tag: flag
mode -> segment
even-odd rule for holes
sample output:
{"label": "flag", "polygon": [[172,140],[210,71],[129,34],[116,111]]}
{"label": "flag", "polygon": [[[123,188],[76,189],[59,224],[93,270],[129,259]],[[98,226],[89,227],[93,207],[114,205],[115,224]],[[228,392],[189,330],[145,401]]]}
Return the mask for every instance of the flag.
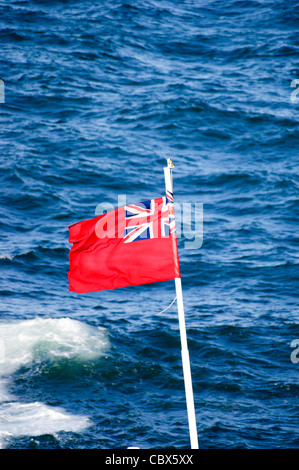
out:
{"label": "flag", "polygon": [[70,291],[83,293],[149,283],[171,280],[180,276],[173,202],[171,195],[121,207],[95,218],[79,222],[69,227],[69,242],[73,244],[70,251],[70,269],[68,273]]}

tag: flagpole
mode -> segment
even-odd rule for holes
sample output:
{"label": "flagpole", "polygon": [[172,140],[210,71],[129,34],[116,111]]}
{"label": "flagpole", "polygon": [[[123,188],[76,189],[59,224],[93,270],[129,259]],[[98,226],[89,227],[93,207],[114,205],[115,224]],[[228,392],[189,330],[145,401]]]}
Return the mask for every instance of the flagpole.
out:
{"label": "flagpole", "polygon": [[[191,449],[198,449],[198,439],[196,421],[193,392],[191,372],[189,354],[187,340],[184,309],[182,291],[181,278],[176,276],[175,280],[175,284],[177,300],[178,314],[180,332],[181,346],[181,350],[183,370],[187,408],[190,438],[191,445]],[[172,172],[173,164],[171,159],[167,159],[167,167],[164,168],[166,195],[173,197],[173,185]]]}

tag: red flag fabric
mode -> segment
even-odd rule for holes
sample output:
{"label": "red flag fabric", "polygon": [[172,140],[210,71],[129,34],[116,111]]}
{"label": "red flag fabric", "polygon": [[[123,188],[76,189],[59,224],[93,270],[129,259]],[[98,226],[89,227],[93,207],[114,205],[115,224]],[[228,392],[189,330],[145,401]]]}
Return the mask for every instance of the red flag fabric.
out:
{"label": "red flag fabric", "polygon": [[155,199],[122,207],[95,218],[79,222],[69,227],[69,242],[73,244],[70,251],[70,269],[68,273],[69,281],[69,290],[74,292],[83,293],[149,283],[171,280],[180,276],[178,253],[173,204],[171,200],[165,197]]}

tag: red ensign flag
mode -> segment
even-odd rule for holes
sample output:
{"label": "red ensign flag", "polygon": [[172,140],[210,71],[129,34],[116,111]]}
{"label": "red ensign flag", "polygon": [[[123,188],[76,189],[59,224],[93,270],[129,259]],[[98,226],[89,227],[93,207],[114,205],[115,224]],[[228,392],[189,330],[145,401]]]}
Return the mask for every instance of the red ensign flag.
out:
{"label": "red ensign flag", "polygon": [[140,203],[127,205],[95,218],[77,223],[69,227],[69,242],[73,244],[70,253],[69,290],[82,293],[169,280],[180,276],[173,203],[167,196]]}

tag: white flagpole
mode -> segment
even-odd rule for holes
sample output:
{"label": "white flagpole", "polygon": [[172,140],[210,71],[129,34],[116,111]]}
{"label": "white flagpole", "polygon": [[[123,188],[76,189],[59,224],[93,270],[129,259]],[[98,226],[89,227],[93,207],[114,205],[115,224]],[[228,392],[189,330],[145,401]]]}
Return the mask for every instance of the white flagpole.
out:
{"label": "white flagpole", "polygon": [[[175,278],[175,284],[177,300],[179,322],[181,343],[181,350],[183,370],[188,418],[190,438],[191,445],[191,449],[198,449],[198,439],[196,421],[193,392],[191,373],[189,354],[187,340],[184,311],[181,278]],[[173,187],[172,172],[173,164],[171,159],[167,159],[167,165],[164,169],[166,196],[169,192],[173,198]]]}

